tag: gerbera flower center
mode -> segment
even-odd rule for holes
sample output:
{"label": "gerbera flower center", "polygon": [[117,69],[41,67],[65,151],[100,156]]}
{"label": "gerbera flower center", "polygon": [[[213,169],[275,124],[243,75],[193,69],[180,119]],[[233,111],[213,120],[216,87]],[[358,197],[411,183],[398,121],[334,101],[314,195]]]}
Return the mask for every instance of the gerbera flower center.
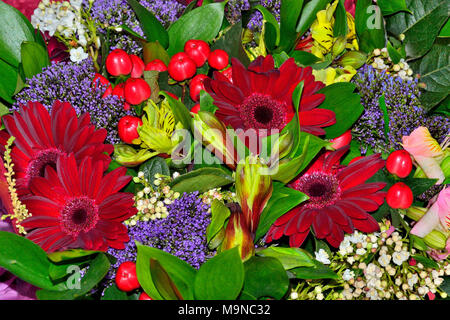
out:
{"label": "gerbera flower center", "polygon": [[35,156],[30,162],[27,168],[27,174],[30,179],[37,177],[45,177],[45,169],[48,165],[56,169],[56,162],[58,155],[63,154],[61,151],[55,148],[51,148],[53,149],[48,149],[38,152]]}
{"label": "gerbera flower center", "polygon": [[81,232],[87,232],[93,228],[94,228],[99,218],[98,215],[98,207],[93,200],[85,196],[73,198],[67,201],[62,211],[61,218],[61,227],[64,232],[71,235],[75,237]]}
{"label": "gerbera flower center", "polygon": [[258,93],[254,93],[246,98],[239,107],[241,119],[243,119],[244,123],[246,129],[281,129],[287,124],[285,123],[286,109],[284,103],[273,99],[269,96]]}
{"label": "gerbera flower center", "polygon": [[311,208],[322,208],[332,204],[337,200],[340,199],[341,191],[339,186],[339,182],[336,177],[332,174],[321,172],[312,172],[314,173],[306,174],[303,176],[295,183],[294,188],[308,195],[310,198],[305,205]]}

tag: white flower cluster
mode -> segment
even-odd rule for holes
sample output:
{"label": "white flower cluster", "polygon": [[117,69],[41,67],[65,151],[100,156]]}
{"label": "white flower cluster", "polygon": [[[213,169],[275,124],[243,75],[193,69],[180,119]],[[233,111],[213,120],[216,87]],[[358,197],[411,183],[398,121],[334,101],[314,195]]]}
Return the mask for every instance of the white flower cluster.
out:
{"label": "white flower cluster", "polygon": [[136,215],[125,221],[125,224],[133,226],[139,221],[146,221],[158,219],[165,219],[168,215],[168,210],[166,206],[171,204],[176,199],[180,197],[180,192],[174,192],[166,183],[171,179],[156,173],[154,183],[157,187],[156,189],[152,188],[145,176],[144,172],[140,171],[137,176],[133,179],[135,183],[140,183],[144,185],[144,188],[135,195],[135,204],[138,211]]}
{"label": "white flower cluster", "polygon": [[390,73],[395,76],[398,76],[404,80],[412,81],[413,71],[408,64],[403,58],[396,64],[393,63],[388,53],[387,48],[382,49],[375,49],[373,52],[373,58],[372,67],[376,69]]}

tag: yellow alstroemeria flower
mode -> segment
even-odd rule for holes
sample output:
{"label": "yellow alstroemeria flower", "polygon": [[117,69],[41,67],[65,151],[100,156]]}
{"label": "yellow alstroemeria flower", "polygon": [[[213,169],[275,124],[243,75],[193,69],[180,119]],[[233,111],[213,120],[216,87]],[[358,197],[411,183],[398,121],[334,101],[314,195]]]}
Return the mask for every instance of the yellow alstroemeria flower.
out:
{"label": "yellow alstroemeria flower", "polygon": [[326,86],[339,82],[349,82],[356,73],[356,70],[351,66],[346,66],[343,68],[337,68],[329,67],[325,69],[317,70],[313,70],[312,72],[316,80],[325,83]]}

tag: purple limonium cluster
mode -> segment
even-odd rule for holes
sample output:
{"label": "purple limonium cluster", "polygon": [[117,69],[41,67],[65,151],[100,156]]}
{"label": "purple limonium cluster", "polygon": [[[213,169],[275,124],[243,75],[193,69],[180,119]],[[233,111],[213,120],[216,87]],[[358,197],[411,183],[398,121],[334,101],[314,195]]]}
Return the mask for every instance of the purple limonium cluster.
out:
{"label": "purple limonium cluster", "polygon": [[[205,204],[199,196],[199,192],[185,193],[180,197],[167,206],[168,212],[167,218],[144,221],[138,221],[134,226],[128,226],[128,232],[130,239],[124,250],[109,249],[108,253],[118,259],[112,268],[115,269],[122,263],[126,261],[136,261],[137,254],[136,241],[144,245],[160,249],[169,253],[185,261],[195,268],[199,268],[205,261],[211,253],[208,248],[206,238],[206,229],[210,222],[209,205]],[[115,276],[111,270],[107,278],[111,279]]]}
{"label": "purple limonium cluster", "polygon": [[64,102],[69,102],[75,109],[78,115],[89,113],[91,118],[91,122],[98,128],[104,128],[108,131],[106,140],[108,143],[115,144],[120,142],[117,131],[117,125],[119,120],[126,115],[135,115],[133,110],[126,111],[123,107],[124,102],[121,98],[112,95],[102,98],[105,88],[100,87],[92,88],[92,81],[95,74],[95,70],[91,59],[86,59],[80,63],[68,62],[63,62],[51,65],[47,67],[40,73],[27,80],[26,86],[21,92],[16,95],[16,103],[12,106],[12,110],[18,111],[21,104],[25,104],[30,101],[36,101],[42,103],[50,111],[54,101],[57,100]]}
{"label": "purple limonium cluster", "polygon": [[[122,25],[125,25],[140,35],[144,35],[137,17],[133,10],[128,4],[126,0],[97,0],[92,3],[90,13],[92,18],[100,25],[99,32],[106,34],[106,26],[118,27]],[[178,19],[184,10],[185,6],[179,3],[175,0],[140,0],[139,3],[152,12],[159,21],[166,27]],[[131,36],[125,32],[111,32],[110,37],[111,49],[119,48],[123,49],[129,53],[138,54],[141,50],[140,44]],[[83,0],[83,4],[87,9],[89,6],[89,0]]]}
{"label": "purple limonium cluster", "polygon": [[[362,151],[364,154],[368,146],[375,152],[388,152],[401,148],[402,137],[409,134],[415,129],[420,126],[424,126],[428,128],[433,137],[440,142],[443,140],[448,133],[450,128],[450,121],[448,118],[436,115],[427,115],[426,110],[421,106],[419,98],[420,93],[417,79],[410,81],[406,81],[400,78],[375,69],[369,65],[365,65],[358,72],[351,81],[355,84],[361,96],[361,103],[365,108],[364,112],[355,125],[352,134],[362,145]],[[384,93],[387,112],[389,119],[389,128],[387,137],[385,136],[384,123],[384,115],[379,103],[379,99]]]}
{"label": "purple limonium cluster", "polygon": [[[280,21],[281,0],[260,0],[260,4],[269,10],[275,17],[278,22]],[[248,24],[248,28],[253,31],[260,31],[262,26],[263,21],[263,17],[261,13],[259,11],[255,11],[252,15]]]}

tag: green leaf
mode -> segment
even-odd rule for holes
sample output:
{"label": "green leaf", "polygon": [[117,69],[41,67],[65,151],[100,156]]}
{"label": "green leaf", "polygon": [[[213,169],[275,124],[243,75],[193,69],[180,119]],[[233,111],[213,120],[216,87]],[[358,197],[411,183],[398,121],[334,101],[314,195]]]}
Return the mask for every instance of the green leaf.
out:
{"label": "green leaf", "polygon": [[119,290],[115,284],[113,284],[104,291],[104,295],[102,296],[101,300],[128,300],[128,297],[126,292]]}
{"label": "green leaf", "polygon": [[450,37],[450,19],[447,19],[447,21],[443,27],[442,28],[439,34],[439,37]]}
{"label": "green leaf", "polygon": [[268,257],[259,257],[255,256],[245,262],[244,266],[245,270],[245,277],[243,289],[243,293],[253,296],[257,299],[266,297],[270,297],[276,299],[281,299],[287,292],[289,285],[289,280],[287,274],[282,265],[276,258]]}
{"label": "green leaf", "polygon": [[336,124],[323,128],[326,132],[326,138],[331,139],[339,136],[352,127],[364,110],[364,107],[360,104],[360,95],[354,92],[356,86],[352,83],[343,82],[337,83],[325,87],[317,92],[325,95],[325,100],[320,106],[320,108],[331,110],[335,112],[336,118]]}
{"label": "green leaf", "polygon": [[148,41],[151,42],[158,41],[166,49],[169,45],[169,35],[163,26],[156,17],[136,0],[127,0],[128,3],[132,8],[135,12],[140,22],[140,25]]}
{"label": "green leaf", "polygon": [[167,52],[171,55],[183,51],[185,42],[191,39],[196,39],[203,40],[210,43],[217,35],[221,27],[224,16],[224,7],[227,2],[222,2],[220,3],[214,3],[202,6],[191,11],[185,15],[182,16],[168,28],[170,43],[170,45]]}
{"label": "green leaf", "polygon": [[14,101],[12,98],[15,92],[19,76],[18,70],[1,59],[0,60],[0,97],[6,101],[6,102],[13,103]]}
{"label": "green leaf", "polygon": [[284,184],[277,182],[273,182],[273,190],[272,195],[261,214],[259,224],[255,234],[255,242],[264,235],[278,218],[287,212],[308,199],[308,196],[303,193],[291,188],[284,186]]}
{"label": "green leaf", "polygon": [[84,296],[86,294],[106,276],[110,267],[110,263],[106,255],[100,252],[92,261],[89,266],[87,273],[81,278],[81,282],[79,284],[79,289],[76,288],[63,291],[39,290],[36,293],[37,298],[40,300],[73,300],[80,297]]}
{"label": "green leaf", "polygon": [[50,263],[44,250],[41,249],[38,245],[23,237],[10,232],[0,231],[0,266],[21,279],[37,287],[47,289],[57,289],[49,278],[49,271]]}
{"label": "green leaf", "polygon": [[189,111],[183,103],[179,100],[173,98],[165,92],[161,90],[160,94],[164,96],[167,100],[168,98],[169,105],[173,114],[174,114],[175,120],[181,122],[184,128],[190,128],[191,126],[191,122],[192,118]]}
{"label": "green leaf", "polygon": [[359,0],[356,2],[355,15],[355,26],[359,44],[362,51],[369,53],[378,48],[384,48],[385,46],[386,38],[383,19],[380,8],[377,6],[372,4],[372,0]]}
{"label": "green leaf", "polygon": [[280,51],[284,51],[289,52],[294,45],[297,38],[297,33],[296,29],[300,16],[303,6],[304,0],[285,0],[281,2],[280,15],[280,40],[279,47]]}
{"label": "green leaf", "polygon": [[205,192],[210,189],[224,186],[233,183],[234,179],[230,176],[223,170],[218,168],[208,167],[198,169],[179,176],[173,180],[170,184],[173,191],[182,193],[185,192],[190,192],[197,191],[201,193]]}
{"label": "green leaf", "polygon": [[91,256],[100,252],[101,251],[96,251],[80,249],[69,249],[69,250],[57,252],[49,253],[48,255],[48,259],[53,262],[56,263],[62,263],[66,264],[71,262],[75,260],[85,260],[88,258],[87,257]]}
{"label": "green leaf", "polygon": [[393,47],[389,41],[387,43],[387,48],[389,55],[389,56],[394,64],[395,64],[399,63],[402,58],[406,58],[405,57],[401,57],[403,56]]}
{"label": "green leaf", "polygon": [[281,133],[289,132],[293,135],[294,139],[291,151],[286,157],[291,158],[299,154],[297,153],[301,142],[300,129],[300,125],[298,112],[301,98],[304,86],[304,81],[301,81],[296,87],[292,95],[293,105],[295,109],[295,114],[293,118],[283,129]]}
{"label": "green leaf", "polygon": [[144,173],[144,177],[149,181],[153,188],[157,188],[157,187],[154,183],[155,178],[155,174],[159,174],[167,176],[170,176],[170,171],[168,166],[166,162],[163,158],[159,157],[155,157],[143,163],[139,168],[139,172],[140,171]]}
{"label": "green leaf", "polygon": [[401,34],[405,34],[405,47],[407,55],[411,58],[417,58],[423,56],[432,46],[441,29],[448,17],[448,1],[444,0],[405,0],[406,6],[413,13],[403,12],[399,12],[391,16],[386,19],[386,25],[388,32],[397,36]]}
{"label": "green leaf", "polygon": [[403,11],[411,13],[411,12],[406,5],[405,0],[378,0],[377,3],[380,8],[383,15],[384,16],[390,15],[396,13],[400,11]]}
{"label": "green leaf", "polygon": [[210,96],[211,95],[204,90],[201,90],[200,93],[200,111],[206,111],[210,112],[214,114],[218,107],[213,104],[214,103],[214,99]]}
{"label": "green leaf", "polygon": [[1,1],[0,4],[0,21],[2,21],[2,25],[0,29],[0,56],[2,60],[14,67],[17,67],[21,61],[21,45],[23,41],[34,41],[34,30],[30,23],[20,11],[9,5]]}
{"label": "green leaf", "polygon": [[435,261],[431,259],[421,255],[413,255],[410,257],[414,259],[419,263],[420,263],[426,268],[430,268],[438,270],[440,268],[438,263]]}
{"label": "green leaf", "polygon": [[315,245],[315,252],[319,252],[320,249],[322,249],[330,256],[332,256],[332,253],[329,247],[325,241],[315,238],[314,237]]}
{"label": "green leaf", "polygon": [[166,271],[157,260],[150,258],[150,270],[153,282],[154,282],[155,286],[161,295],[165,300],[184,300],[181,294],[172,280]]}
{"label": "green leaf", "polygon": [[143,47],[143,55],[144,63],[147,64],[152,61],[156,59],[162,60],[166,65],[167,67],[170,61],[170,57],[167,52],[161,44],[157,41],[154,42],[150,42],[146,43]]}
{"label": "green leaf", "polygon": [[318,57],[313,54],[309,52],[296,50],[291,54],[291,58],[292,56],[296,62],[305,67],[310,66],[321,60]]}
{"label": "green leaf", "polygon": [[344,37],[346,36],[348,32],[347,17],[346,11],[344,5],[344,0],[339,0],[335,13],[335,23],[333,27],[333,36],[336,38],[341,36]]}
{"label": "green leaf", "polygon": [[325,9],[327,4],[331,2],[331,0],[311,0],[305,4],[301,14],[300,19],[297,25],[296,30],[299,36],[303,35],[310,27],[316,19],[316,14],[321,10]]}
{"label": "green leaf", "polygon": [[416,197],[420,195],[436,184],[437,180],[438,179],[417,178],[408,177],[403,180],[402,181],[411,188],[411,190],[413,193],[414,197]]}
{"label": "green leaf", "polygon": [[242,30],[243,32],[242,24],[241,20],[231,26],[224,34],[211,45],[211,51],[218,49],[221,49],[226,51],[230,57],[234,57],[238,59],[244,66],[248,66],[250,62],[248,56],[245,52],[242,45]]}
{"label": "green leaf", "polygon": [[385,101],[385,99],[384,92],[381,97],[379,99],[379,106],[383,113],[384,127],[385,140],[387,141],[388,140],[389,128],[389,121],[390,123],[387,107]]}
{"label": "green leaf", "polygon": [[296,278],[301,279],[340,279],[339,275],[329,268],[316,260],[313,260],[315,267],[303,267],[295,268],[288,271],[292,272]]}
{"label": "green leaf", "polygon": [[196,274],[196,270],[184,261],[164,251],[155,248],[144,246],[138,243],[137,244],[137,259],[136,263],[138,280],[145,292],[154,299],[161,300],[163,298],[154,284],[150,268],[150,259],[157,260],[165,270],[184,298],[188,300],[193,300],[193,293],[194,279]]}
{"label": "green leaf", "polygon": [[280,41],[280,28],[278,22],[272,13],[266,8],[261,5],[257,5],[253,8],[261,12],[263,19],[265,22],[265,29],[264,40],[267,48],[271,51],[275,49],[278,45]]}
{"label": "green leaf", "polygon": [[310,256],[305,250],[298,248],[278,247],[272,246],[257,252],[257,256],[271,257],[275,258],[279,260],[283,266],[285,270],[287,270],[299,267],[311,267],[315,265],[312,258]]}
{"label": "green leaf", "polygon": [[230,211],[220,200],[214,199],[211,205],[211,221],[206,230],[206,235],[208,243],[217,235],[224,226],[226,219],[228,219],[230,215]]}
{"label": "green leaf", "polygon": [[194,292],[196,300],[233,300],[237,298],[242,288],[244,281],[244,267],[237,247],[224,251],[205,262],[200,268],[195,278]]}

